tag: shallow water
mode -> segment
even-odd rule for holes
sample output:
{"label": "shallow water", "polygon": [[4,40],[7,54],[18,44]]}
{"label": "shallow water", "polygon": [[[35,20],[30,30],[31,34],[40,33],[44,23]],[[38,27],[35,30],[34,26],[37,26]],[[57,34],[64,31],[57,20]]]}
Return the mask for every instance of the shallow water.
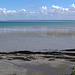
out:
{"label": "shallow water", "polygon": [[58,50],[70,48],[75,48],[75,22],[0,22],[0,51],[4,52],[5,51],[7,52],[19,50],[23,50],[38,51],[43,51],[47,49],[47,51],[56,50],[56,49]]}

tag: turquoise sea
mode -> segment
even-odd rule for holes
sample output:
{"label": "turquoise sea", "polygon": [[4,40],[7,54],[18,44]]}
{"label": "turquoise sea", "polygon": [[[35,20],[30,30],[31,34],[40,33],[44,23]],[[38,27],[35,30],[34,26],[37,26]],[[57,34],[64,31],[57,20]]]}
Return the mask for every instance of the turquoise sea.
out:
{"label": "turquoise sea", "polygon": [[15,51],[22,50],[37,51],[46,51],[57,50],[68,49],[75,48],[75,21],[21,21],[23,22],[19,21],[1,21],[0,24],[0,51],[2,52],[6,52]]}

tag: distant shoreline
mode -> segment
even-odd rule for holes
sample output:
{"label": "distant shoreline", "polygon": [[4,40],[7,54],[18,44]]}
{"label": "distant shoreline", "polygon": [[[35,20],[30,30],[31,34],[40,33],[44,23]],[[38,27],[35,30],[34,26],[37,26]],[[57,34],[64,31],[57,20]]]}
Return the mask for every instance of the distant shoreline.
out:
{"label": "distant shoreline", "polygon": [[75,22],[75,20],[0,20],[0,22]]}

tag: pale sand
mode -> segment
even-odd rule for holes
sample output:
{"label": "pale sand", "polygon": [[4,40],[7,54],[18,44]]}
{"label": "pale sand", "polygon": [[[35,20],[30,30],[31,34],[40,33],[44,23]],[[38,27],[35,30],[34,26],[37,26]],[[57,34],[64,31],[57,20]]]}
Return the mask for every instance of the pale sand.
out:
{"label": "pale sand", "polygon": [[[74,66],[69,61],[65,61],[64,59],[57,59],[53,61],[48,61],[48,59],[44,59],[43,61],[42,59],[32,60],[33,61],[11,60],[11,62],[12,62],[18,65],[26,66],[26,65],[34,65],[34,66],[37,66],[41,64],[46,64],[46,65],[50,65],[52,67],[58,68],[60,66],[62,68],[64,66],[64,68],[68,68]],[[63,66],[62,66],[63,65]],[[64,65],[65,65],[65,66]]]}
{"label": "pale sand", "polygon": [[19,75],[47,75],[47,74],[41,71],[36,70],[32,69],[25,68],[21,67],[18,67],[12,64],[2,61],[0,61],[0,75],[16,75],[14,74]]}
{"label": "pale sand", "polygon": [[[73,63],[69,61],[71,59],[68,57],[72,57],[73,56],[61,55],[57,55],[59,54],[55,55],[41,54],[24,54],[18,53],[14,54],[8,53],[10,54],[0,54],[0,75],[11,75],[15,74],[20,75],[61,75],[66,73],[70,74],[72,72],[72,68],[75,64],[75,62]],[[67,57],[69,58],[66,58]]]}
{"label": "pale sand", "polygon": [[69,63],[69,62],[62,59],[58,59],[54,61],[48,61],[47,59],[43,60],[39,59],[37,60],[28,61],[18,60],[10,60],[12,61],[8,60],[5,60],[3,61],[4,63],[1,62],[0,65],[0,75],[13,75],[11,74],[16,73],[18,75],[61,75],[67,73],[71,73],[72,69],[71,67],[73,66],[73,65]]}

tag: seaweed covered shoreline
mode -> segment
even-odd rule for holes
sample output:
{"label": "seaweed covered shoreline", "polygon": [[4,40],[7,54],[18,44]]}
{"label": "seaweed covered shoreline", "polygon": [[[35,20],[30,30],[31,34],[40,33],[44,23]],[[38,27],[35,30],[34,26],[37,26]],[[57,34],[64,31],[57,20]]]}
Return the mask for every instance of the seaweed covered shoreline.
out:
{"label": "seaweed covered shoreline", "polygon": [[9,60],[14,60],[18,59],[21,60],[30,61],[40,59],[48,59],[48,61],[50,61],[58,59],[64,59],[66,61],[70,61],[75,62],[75,49],[68,49],[59,51],[43,52],[35,52],[24,50],[26,51],[22,51],[8,52],[0,52],[0,60],[6,59]]}
{"label": "seaweed covered shoreline", "polygon": [[[65,50],[58,51],[44,52],[37,52],[25,51],[27,50],[23,51],[7,52],[0,52],[0,61],[1,59],[0,64],[0,68],[1,66],[0,71],[3,73],[0,75],[4,75],[5,72],[5,75],[9,75],[10,73],[10,75],[14,73],[18,75],[20,75],[20,73],[24,73],[21,75],[23,75],[28,72],[24,71],[25,70],[26,70],[30,71],[31,68],[31,71],[30,73],[32,73],[32,70],[35,71],[35,69],[38,74],[36,75],[40,75],[39,73],[37,72],[40,71],[42,73],[44,74],[42,74],[41,75],[46,74],[44,75],[58,75],[67,74],[71,74],[72,70],[72,67],[75,66],[75,49],[67,49]],[[34,75],[36,74],[25,74],[28,75]],[[9,67],[6,69],[4,68]],[[11,69],[12,67],[12,71]]]}

